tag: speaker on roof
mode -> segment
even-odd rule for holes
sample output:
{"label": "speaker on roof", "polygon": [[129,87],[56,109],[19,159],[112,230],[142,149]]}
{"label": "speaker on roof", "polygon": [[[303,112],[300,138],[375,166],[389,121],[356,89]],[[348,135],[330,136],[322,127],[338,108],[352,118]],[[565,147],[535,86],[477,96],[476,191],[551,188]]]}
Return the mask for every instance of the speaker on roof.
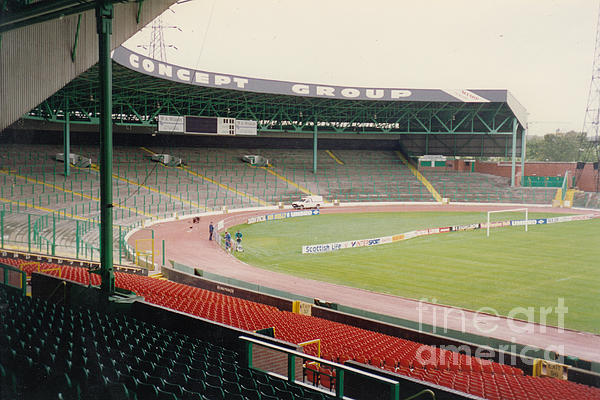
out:
{"label": "speaker on roof", "polygon": [[585,165],[585,162],[577,162],[576,170],[577,169],[579,170],[584,169]]}

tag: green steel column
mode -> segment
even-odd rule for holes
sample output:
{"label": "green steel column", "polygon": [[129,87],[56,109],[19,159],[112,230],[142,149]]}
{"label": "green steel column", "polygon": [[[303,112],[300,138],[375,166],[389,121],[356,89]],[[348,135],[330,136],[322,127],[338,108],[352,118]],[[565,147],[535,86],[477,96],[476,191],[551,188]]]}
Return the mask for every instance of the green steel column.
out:
{"label": "green steel column", "polygon": [[516,117],[513,120],[512,141],[512,153],[511,174],[511,187],[515,187],[515,183],[516,161],[516,154],[517,126],[518,126]]}
{"label": "green steel column", "polygon": [[52,215],[52,236],[51,255],[53,256],[55,255],[56,239],[56,217],[54,212]]}
{"label": "green steel column", "polygon": [[336,398],[344,399],[344,370],[340,368],[336,368],[336,379],[337,381],[335,386],[336,392]]}
{"label": "green steel column", "polygon": [[253,359],[253,348],[252,343],[248,341],[247,343],[246,341],[247,346],[246,349],[247,349],[246,353],[247,359],[247,368],[251,369],[252,367],[253,369],[252,357]]}
{"label": "green steel column", "polygon": [[316,174],[317,172],[317,144],[318,134],[317,121],[316,118],[314,122],[313,141],[313,173]]}
{"label": "green steel column", "polygon": [[73,48],[71,52],[71,56],[72,62],[76,62],[76,53],[78,44],[79,32],[80,34],[81,18],[82,14],[78,14],[78,19],[76,31]]}
{"label": "green steel column", "polygon": [[98,0],[96,6],[96,19],[99,44],[99,69],[101,114],[100,119],[100,130],[101,134],[100,149],[100,186],[101,198],[100,205],[101,209],[100,250],[100,259],[101,269],[100,274],[102,279],[101,290],[108,295],[114,294],[115,284],[113,266],[113,226],[112,181],[112,86],[111,43],[113,8],[113,4]]}
{"label": "green steel column", "polygon": [[4,210],[1,210],[0,213],[0,247],[3,248],[4,248]]}
{"label": "green steel column", "polygon": [[63,133],[64,157],[64,174],[67,178],[70,174],[70,117],[69,104],[69,100],[68,95],[65,99],[65,121]]}
{"label": "green steel column", "polygon": [[27,290],[26,275],[25,271],[20,271],[21,273],[21,283],[22,295],[25,296],[27,295]]}
{"label": "green steel column", "polygon": [[122,244],[123,240],[122,235],[122,227],[123,226],[119,225],[119,241],[118,239],[119,245],[119,264],[122,265]]}
{"label": "green steel column", "polygon": [[28,214],[28,248],[28,252],[31,252],[31,214]]}
{"label": "green steel column", "polygon": [[76,220],[76,256],[77,260],[79,258],[80,242],[80,231],[79,222],[80,221]]}
{"label": "green steel column", "polygon": [[398,400],[400,391],[399,390],[399,383],[396,383],[391,386],[390,395],[390,400]]}
{"label": "green steel column", "polygon": [[295,366],[295,355],[291,354],[288,354],[288,374],[287,378],[288,382],[293,383],[295,382],[295,373],[296,375]]}
{"label": "green steel column", "polygon": [[522,133],[521,150],[521,181],[522,183],[525,176],[525,169],[526,149],[526,139],[527,129],[523,129]]}

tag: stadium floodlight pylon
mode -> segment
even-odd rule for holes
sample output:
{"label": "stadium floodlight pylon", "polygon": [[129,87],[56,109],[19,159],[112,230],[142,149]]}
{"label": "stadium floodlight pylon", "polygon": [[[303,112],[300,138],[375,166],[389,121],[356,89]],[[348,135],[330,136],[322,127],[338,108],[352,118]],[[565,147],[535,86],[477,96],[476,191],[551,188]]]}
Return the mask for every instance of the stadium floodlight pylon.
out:
{"label": "stadium floodlight pylon", "polygon": [[528,208],[518,208],[516,209],[499,210],[489,211],[487,213],[487,219],[486,232],[487,230],[486,236],[489,237],[490,235],[490,218],[491,214],[500,213],[515,212],[524,211],[525,213],[525,223],[524,223],[526,233],[528,230],[529,221],[528,216]]}
{"label": "stadium floodlight pylon", "polygon": [[[596,161],[600,160],[599,132],[600,122],[600,9],[599,7],[595,43],[594,57],[591,80],[585,114],[582,132],[586,134],[587,140],[583,139],[580,148],[580,161],[588,160],[593,157]],[[598,167],[596,170],[596,191],[599,191],[600,177]],[[576,174],[575,182],[578,183],[584,168],[578,168]]]}

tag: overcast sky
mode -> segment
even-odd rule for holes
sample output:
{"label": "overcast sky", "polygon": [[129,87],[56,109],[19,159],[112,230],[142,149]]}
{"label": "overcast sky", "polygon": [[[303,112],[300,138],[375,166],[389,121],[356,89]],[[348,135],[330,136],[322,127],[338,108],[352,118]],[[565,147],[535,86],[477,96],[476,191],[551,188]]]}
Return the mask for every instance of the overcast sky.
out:
{"label": "overcast sky", "polygon": [[[186,3],[172,6],[162,17],[165,44],[177,47],[167,48],[167,62],[207,71],[278,80],[362,87],[469,89],[508,89],[529,112],[529,134],[541,135],[552,132],[582,129],[592,71],[599,0],[423,0],[417,1],[385,0],[294,0],[193,0]],[[127,42],[126,47],[144,54],[150,42],[151,28],[147,27]]]}

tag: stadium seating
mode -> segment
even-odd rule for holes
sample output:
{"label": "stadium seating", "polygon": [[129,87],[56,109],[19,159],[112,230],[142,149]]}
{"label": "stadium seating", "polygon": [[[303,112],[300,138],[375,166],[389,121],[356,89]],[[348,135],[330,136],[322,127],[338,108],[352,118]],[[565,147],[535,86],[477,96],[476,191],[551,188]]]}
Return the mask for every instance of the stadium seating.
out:
{"label": "stadium seating", "polygon": [[[123,235],[150,217],[161,218],[194,214],[205,211],[251,207],[282,202],[288,205],[308,191],[324,196],[328,201],[338,200],[342,202],[421,201],[435,201],[428,190],[416,178],[393,151],[335,150],[336,161],[324,150],[318,151],[318,168],[316,174],[312,171],[312,149],[177,148],[152,149],[182,157],[186,164],[183,168],[166,167],[151,161],[149,152],[140,148],[114,147],[113,212],[115,223],[121,226]],[[69,178],[64,176],[62,164],[52,159],[63,147],[50,145],[27,145],[4,153],[0,173],[0,198],[11,200],[0,202],[0,211],[3,211],[5,243],[41,253],[95,260],[99,260],[99,173],[97,168],[72,168]],[[433,170],[422,172],[441,195],[453,202],[499,202],[551,204],[556,190],[548,188],[510,188],[507,178],[477,173]],[[269,169],[254,167],[240,160],[244,154],[260,154],[269,159],[273,166]],[[98,147],[73,145],[72,152],[98,161]],[[583,199],[580,195],[575,198],[575,203],[598,207],[598,200]],[[126,256],[115,244],[115,259]]]}
{"label": "stadium seating", "polygon": [[[299,343],[314,339],[321,339],[321,357],[338,363],[351,359],[368,363],[374,366],[425,381],[432,382],[464,392],[494,398],[498,388],[505,386],[507,392],[496,398],[521,399],[520,393],[524,391],[532,398],[558,399],[581,398],[600,398],[600,390],[569,382],[539,378],[525,377],[520,369],[386,335],[313,317],[295,314],[264,305],[168,281],[115,272],[117,286],[133,291],[142,296],[149,302],[250,331],[275,326],[276,337],[294,343]],[[90,280],[86,269],[63,266],[61,270],[62,277],[87,284]],[[335,383],[333,375],[319,371],[308,380],[315,381],[324,387],[333,388]],[[316,346],[307,345],[304,352],[316,355]],[[95,285],[101,283],[96,275],[91,275],[91,282]],[[552,393],[547,393],[547,386],[552,385]],[[49,274],[58,275],[58,271],[49,270]]]}
{"label": "stadium seating", "polygon": [[327,396],[245,367],[239,364],[237,353],[198,339],[167,330],[120,314],[111,314],[85,309],[67,307],[13,293],[0,286],[0,399],[126,399],[155,400],[198,399],[202,400],[247,399],[241,383],[262,381],[256,392],[264,400],[263,394],[278,393],[280,398],[325,400]]}
{"label": "stadium seating", "polygon": [[451,202],[483,202],[541,204],[550,204],[555,195],[556,188],[525,188],[519,187],[513,188],[509,186],[510,180],[499,176],[470,172],[442,171],[436,171],[430,170],[421,172],[433,185],[442,197],[448,198]]}

